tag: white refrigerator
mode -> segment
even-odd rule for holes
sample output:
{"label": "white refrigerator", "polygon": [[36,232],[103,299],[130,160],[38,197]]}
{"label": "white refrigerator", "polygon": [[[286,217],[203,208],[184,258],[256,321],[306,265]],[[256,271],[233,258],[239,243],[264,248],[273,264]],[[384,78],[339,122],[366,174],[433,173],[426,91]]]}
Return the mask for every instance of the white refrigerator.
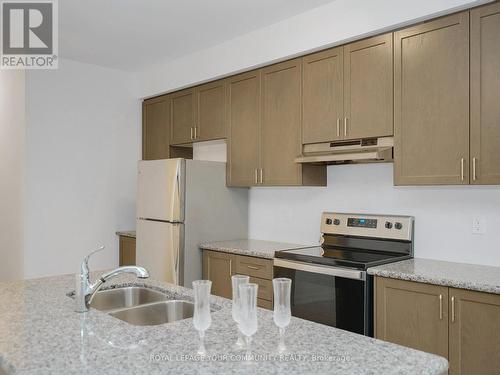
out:
{"label": "white refrigerator", "polygon": [[180,159],[166,159],[164,160],[140,161],[138,165],[138,182],[136,242],[136,263],[149,271],[151,278],[189,287],[193,280],[202,279],[202,252],[199,248],[200,242],[247,238],[248,230],[248,188],[226,188],[226,163]]}

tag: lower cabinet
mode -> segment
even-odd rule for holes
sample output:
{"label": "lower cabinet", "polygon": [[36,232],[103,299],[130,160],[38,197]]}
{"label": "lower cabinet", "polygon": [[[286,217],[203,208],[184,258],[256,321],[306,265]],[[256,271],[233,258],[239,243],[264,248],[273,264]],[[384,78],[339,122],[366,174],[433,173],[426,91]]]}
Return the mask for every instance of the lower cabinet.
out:
{"label": "lower cabinet", "polygon": [[132,237],[120,236],[119,239],[119,265],[121,266],[132,265],[136,265],[136,239]]}
{"label": "lower cabinet", "polygon": [[500,374],[500,295],[449,288],[450,302],[449,349],[450,375],[487,374]]}
{"label": "lower cabinet", "polygon": [[497,374],[500,367],[500,295],[445,287],[413,282],[376,277],[375,286],[375,337],[387,341],[443,356],[448,358],[450,364],[449,375],[476,375]]}
{"label": "lower cabinet", "polygon": [[433,353],[448,358],[448,288],[420,283],[416,283],[382,278],[376,278],[375,337],[380,339],[427,352]]}
{"label": "lower cabinet", "polygon": [[231,299],[232,293],[231,276],[237,274],[250,276],[250,282],[255,283],[259,285],[257,305],[262,308],[273,309],[273,290],[272,286],[273,268],[273,264],[272,260],[238,255],[209,250],[203,250],[203,278],[212,281],[212,294]]}
{"label": "lower cabinet", "polygon": [[232,297],[231,277],[233,273],[233,266],[234,258],[232,254],[220,253],[222,252],[209,251],[203,250],[203,279],[212,281],[212,286],[211,293],[215,295],[231,299]]}

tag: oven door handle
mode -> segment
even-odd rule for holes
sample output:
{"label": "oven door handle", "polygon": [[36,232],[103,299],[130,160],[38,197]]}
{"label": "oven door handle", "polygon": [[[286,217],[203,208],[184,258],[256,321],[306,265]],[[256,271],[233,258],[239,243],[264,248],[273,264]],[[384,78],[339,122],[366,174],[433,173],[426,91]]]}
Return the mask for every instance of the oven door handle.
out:
{"label": "oven door handle", "polygon": [[357,280],[366,280],[366,272],[364,271],[354,270],[336,267],[332,266],[314,265],[306,263],[286,260],[275,258],[274,261],[274,266],[308,272],[321,274],[346,278]]}

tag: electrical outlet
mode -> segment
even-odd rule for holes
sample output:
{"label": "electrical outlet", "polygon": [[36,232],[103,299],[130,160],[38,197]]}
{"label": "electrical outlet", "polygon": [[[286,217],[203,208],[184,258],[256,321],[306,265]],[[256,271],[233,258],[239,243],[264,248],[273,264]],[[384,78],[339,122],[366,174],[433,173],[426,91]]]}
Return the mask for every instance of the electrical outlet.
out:
{"label": "electrical outlet", "polygon": [[474,218],[472,221],[472,234],[485,234],[486,232],[486,221],[483,219],[478,218]]}

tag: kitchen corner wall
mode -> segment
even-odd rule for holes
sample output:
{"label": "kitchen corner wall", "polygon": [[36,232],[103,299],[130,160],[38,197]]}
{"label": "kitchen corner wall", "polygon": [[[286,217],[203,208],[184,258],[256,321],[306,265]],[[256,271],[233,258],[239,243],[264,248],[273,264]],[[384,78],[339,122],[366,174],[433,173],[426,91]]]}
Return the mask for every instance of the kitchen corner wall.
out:
{"label": "kitchen corner wall", "polygon": [[21,279],[23,278],[23,200],[25,133],[25,75],[24,71],[6,70],[0,70],[0,237],[1,241],[0,250],[0,282]]}
{"label": "kitchen corner wall", "polygon": [[[393,165],[389,163],[332,166],[328,167],[328,186],[323,188],[251,188],[250,193],[250,208],[249,233],[251,238],[256,238],[306,244],[317,244],[319,239],[320,223],[320,216],[323,211],[415,215],[415,257],[430,258],[451,261],[500,266],[500,249],[497,230],[500,226],[500,186],[393,187]],[[482,219],[486,229],[485,234],[472,234],[472,222],[474,218]]]}
{"label": "kitchen corner wall", "polygon": [[141,109],[140,102],[130,89],[132,79],[125,73],[109,69],[68,60],[60,60],[58,70],[28,71],[26,78],[26,102],[27,108],[26,145],[25,244],[25,278],[76,272],[84,256],[101,244],[106,245],[106,250],[94,256],[89,264],[93,270],[104,269],[118,266],[118,240],[114,231],[135,228],[136,162],[140,159],[141,127]]}

